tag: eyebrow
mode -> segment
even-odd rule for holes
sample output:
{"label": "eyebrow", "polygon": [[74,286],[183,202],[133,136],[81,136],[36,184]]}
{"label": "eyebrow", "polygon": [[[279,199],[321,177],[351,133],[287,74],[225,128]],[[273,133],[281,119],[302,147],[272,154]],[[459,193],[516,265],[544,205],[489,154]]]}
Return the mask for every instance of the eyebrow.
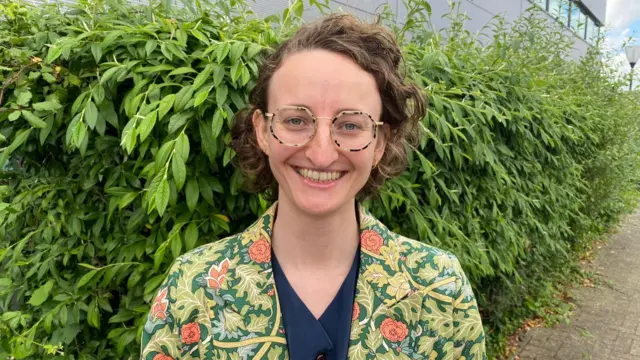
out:
{"label": "eyebrow", "polygon": [[[346,107],[342,107],[344,108],[339,108],[334,115],[336,115],[343,111],[363,111],[363,110],[356,108]],[[311,107],[304,104],[299,104],[295,103],[297,104],[285,104],[286,106],[290,106],[303,107],[307,109],[312,112],[315,116],[315,112],[311,109]]]}

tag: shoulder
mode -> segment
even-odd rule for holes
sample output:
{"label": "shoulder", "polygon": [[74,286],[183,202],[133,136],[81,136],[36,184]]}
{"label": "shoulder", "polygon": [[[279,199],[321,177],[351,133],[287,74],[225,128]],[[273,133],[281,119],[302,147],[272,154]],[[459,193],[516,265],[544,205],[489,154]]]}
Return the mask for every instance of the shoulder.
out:
{"label": "shoulder", "polygon": [[395,235],[395,240],[404,253],[407,260],[406,266],[410,269],[416,269],[428,267],[439,272],[447,274],[456,274],[461,270],[459,260],[453,253],[422,242],[399,235]]}
{"label": "shoulder", "polygon": [[[191,250],[179,256],[175,261],[173,267],[174,270],[189,270],[197,268],[201,269],[225,262],[232,263],[238,260],[235,256],[238,248],[241,243],[242,232],[201,246]],[[186,271],[190,273],[192,271]]]}
{"label": "shoulder", "polygon": [[409,276],[417,283],[429,288],[435,289],[449,296],[456,297],[473,297],[467,278],[456,255],[450,252],[422,242],[399,235],[393,234],[401,255],[400,260]]}

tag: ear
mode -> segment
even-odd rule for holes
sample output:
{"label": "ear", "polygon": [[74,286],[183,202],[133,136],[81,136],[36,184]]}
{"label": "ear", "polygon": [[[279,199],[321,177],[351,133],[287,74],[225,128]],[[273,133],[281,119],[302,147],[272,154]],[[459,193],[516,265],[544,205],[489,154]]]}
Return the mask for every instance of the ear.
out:
{"label": "ear", "polygon": [[268,123],[263,113],[260,109],[256,109],[253,113],[252,120],[256,134],[258,144],[263,152],[268,156],[269,155],[268,138]]}
{"label": "ear", "polygon": [[388,124],[384,124],[383,126],[378,129],[378,133],[374,150],[374,160],[373,164],[376,165],[379,163],[384,153],[389,135],[390,131],[390,128]]}

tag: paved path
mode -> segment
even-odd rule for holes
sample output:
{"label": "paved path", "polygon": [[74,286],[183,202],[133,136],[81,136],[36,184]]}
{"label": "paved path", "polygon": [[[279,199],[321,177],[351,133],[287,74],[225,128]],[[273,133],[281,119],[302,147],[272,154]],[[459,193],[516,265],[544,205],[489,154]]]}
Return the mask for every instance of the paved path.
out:
{"label": "paved path", "polygon": [[537,328],[529,330],[520,344],[518,353],[521,360],[640,360],[640,210],[626,219],[608,244],[603,246],[591,267],[602,282],[594,288],[581,287],[575,291],[576,308],[569,325],[558,325],[553,328]]}

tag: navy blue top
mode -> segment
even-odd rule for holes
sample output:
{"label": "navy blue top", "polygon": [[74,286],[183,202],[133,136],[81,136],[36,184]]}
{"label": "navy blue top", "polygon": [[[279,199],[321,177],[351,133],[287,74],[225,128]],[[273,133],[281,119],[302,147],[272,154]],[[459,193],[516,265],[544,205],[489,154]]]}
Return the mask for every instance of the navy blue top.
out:
{"label": "navy blue top", "polygon": [[294,360],[315,360],[319,355],[323,355],[326,360],[341,360],[347,358],[353,308],[360,256],[360,249],[358,248],[354,261],[348,274],[335,297],[319,319],[316,319],[292,288],[279,265],[274,253],[272,251],[272,265],[274,277],[278,293],[290,358]]}

